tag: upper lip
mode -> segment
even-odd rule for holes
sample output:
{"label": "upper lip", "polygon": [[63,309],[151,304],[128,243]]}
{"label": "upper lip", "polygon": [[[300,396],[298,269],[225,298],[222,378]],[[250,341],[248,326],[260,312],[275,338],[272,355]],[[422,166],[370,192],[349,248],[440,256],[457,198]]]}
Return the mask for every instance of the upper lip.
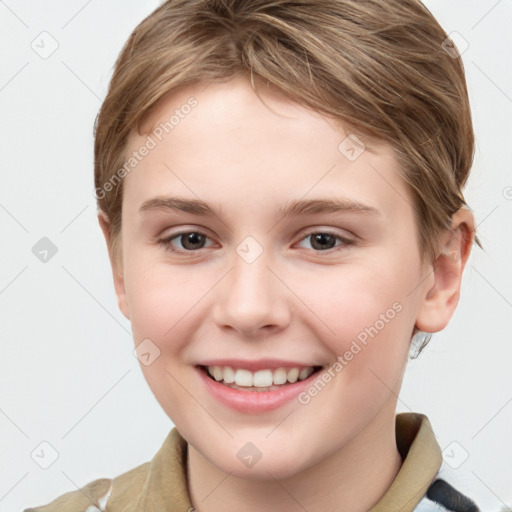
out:
{"label": "upper lip", "polygon": [[294,361],[288,361],[276,359],[263,359],[253,360],[231,359],[213,359],[200,362],[197,366],[203,366],[207,367],[220,366],[220,367],[229,366],[238,369],[246,369],[252,371],[256,371],[265,369],[292,368],[296,367],[300,368],[307,367],[320,367],[322,365],[309,362],[305,363]]}

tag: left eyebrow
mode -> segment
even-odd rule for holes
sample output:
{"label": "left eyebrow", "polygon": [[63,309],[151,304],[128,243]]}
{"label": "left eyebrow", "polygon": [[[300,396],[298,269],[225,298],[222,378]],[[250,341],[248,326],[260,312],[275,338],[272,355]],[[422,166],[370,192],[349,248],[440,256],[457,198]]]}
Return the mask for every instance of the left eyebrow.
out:
{"label": "left eyebrow", "polygon": [[322,199],[300,200],[295,200],[282,207],[278,210],[277,214],[282,218],[298,215],[308,215],[330,213],[360,213],[380,216],[381,212],[375,208],[360,202],[344,198],[335,198],[333,199]]}

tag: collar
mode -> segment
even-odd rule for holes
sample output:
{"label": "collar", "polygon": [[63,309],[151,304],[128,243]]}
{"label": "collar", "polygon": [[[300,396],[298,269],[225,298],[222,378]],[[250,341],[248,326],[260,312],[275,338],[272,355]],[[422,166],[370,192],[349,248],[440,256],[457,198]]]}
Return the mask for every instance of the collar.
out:
{"label": "collar", "polygon": [[390,510],[402,512],[412,512],[421,500],[440,469],[442,462],[442,453],[428,418],[424,414],[414,413],[401,413],[396,415],[396,433],[397,447],[403,462],[398,474],[384,495],[374,507],[368,512],[386,512]]}
{"label": "collar", "polygon": [[[442,454],[428,419],[425,415],[417,413],[401,413],[396,415],[396,433],[397,447],[402,458],[403,463],[399,472],[385,494],[369,512],[389,512],[389,510],[404,512],[413,512],[439,471],[442,461]],[[146,478],[133,511],[156,512],[162,511],[175,512],[193,509],[188,492],[187,475],[187,442],[180,434],[177,429],[173,428],[150,464]]]}

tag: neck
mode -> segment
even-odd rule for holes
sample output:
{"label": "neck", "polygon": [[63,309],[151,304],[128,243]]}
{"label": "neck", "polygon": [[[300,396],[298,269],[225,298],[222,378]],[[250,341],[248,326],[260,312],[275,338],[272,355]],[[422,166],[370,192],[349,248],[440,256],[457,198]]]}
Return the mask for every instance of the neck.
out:
{"label": "neck", "polygon": [[272,510],[287,512],[303,509],[309,512],[366,512],[381,499],[395,478],[403,462],[397,450],[395,431],[395,415],[393,407],[392,412],[383,410],[375,417],[373,421],[350,442],[314,466],[283,479],[257,480],[250,480],[229,476],[211,463],[189,445],[188,458],[189,491],[192,503],[197,512],[228,512]]}

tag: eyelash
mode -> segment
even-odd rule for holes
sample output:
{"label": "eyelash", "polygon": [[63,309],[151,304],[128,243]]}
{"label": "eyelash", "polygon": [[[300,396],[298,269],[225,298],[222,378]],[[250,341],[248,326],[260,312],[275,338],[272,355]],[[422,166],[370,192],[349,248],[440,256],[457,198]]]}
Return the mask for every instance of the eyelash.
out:
{"label": "eyelash", "polygon": [[[330,230],[316,230],[307,232],[300,240],[300,242],[315,234],[327,234],[341,241],[342,243],[334,247],[324,251],[320,250],[315,250],[316,253],[325,253],[330,254],[341,250],[349,246],[355,245],[356,241],[344,237]],[[189,255],[199,251],[202,249],[194,250],[179,250],[172,248],[172,240],[188,234],[198,234],[207,238],[209,238],[207,234],[199,230],[192,230],[190,231],[184,231],[173,234],[165,238],[158,240],[158,243],[164,246],[166,250],[174,254],[185,255]]]}

